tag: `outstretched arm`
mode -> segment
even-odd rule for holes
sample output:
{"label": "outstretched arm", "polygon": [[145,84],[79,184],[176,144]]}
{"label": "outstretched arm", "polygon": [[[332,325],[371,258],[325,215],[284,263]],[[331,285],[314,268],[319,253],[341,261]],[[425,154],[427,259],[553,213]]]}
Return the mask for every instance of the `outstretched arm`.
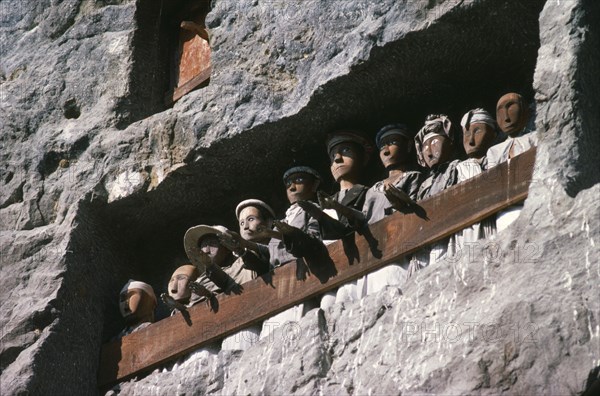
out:
{"label": "outstretched arm", "polygon": [[[267,252],[267,260],[264,259],[266,248],[263,248],[257,243],[243,239],[240,235],[232,231],[228,231],[228,233],[224,233],[217,235],[221,244],[234,253],[237,257],[241,257],[244,263],[244,268],[257,272],[259,274],[263,274],[270,271],[270,266]],[[271,230],[273,234],[278,236],[281,238],[280,234]],[[268,232],[266,228],[260,231],[263,232]]]}
{"label": "outstretched arm", "polygon": [[223,269],[216,265],[211,265],[206,268],[206,276],[216,285],[222,290],[227,293],[237,284]]}
{"label": "outstretched arm", "polygon": [[254,271],[259,275],[264,274],[270,271],[271,267],[268,258],[268,250],[265,246],[266,251],[266,260],[265,258],[265,254],[258,254],[253,251],[247,250],[240,256],[244,262],[243,266],[247,269]]}
{"label": "outstretched arm", "polygon": [[209,299],[213,297],[213,293],[210,291],[204,286],[198,283],[194,282],[190,282],[187,287],[195,294],[202,297],[205,297]]}
{"label": "outstretched arm", "polygon": [[169,295],[163,292],[160,296],[162,301],[166,304],[169,308],[174,309],[181,311],[185,311],[187,310],[186,306],[180,303],[174,299]]}
{"label": "outstretched arm", "polygon": [[399,211],[409,208],[414,207],[416,204],[405,192],[392,185],[388,184],[384,186],[384,193],[389,202],[391,203],[393,208]]}
{"label": "outstretched arm", "polygon": [[355,209],[349,207],[340,203],[332,197],[320,191],[319,190],[318,195],[319,203],[322,208],[329,209],[333,209],[337,212],[339,216],[345,217],[348,221],[351,227],[355,230],[360,230],[365,225],[366,221],[365,217],[363,213]]}
{"label": "outstretched arm", "polygon": [[283,240],[286,250],[287,251],[296,257],[309,257],[321,251],[323,245],[321,241],[317,238],[304,232],[298,228],[281,221],[275,221],[274,223],[283,236]]}
{"label": "outstretched arm", "polygon": [[342,223],[338,220],[331,217],[316,205],[308,201],[297,201],[298,205],[308,213],[312,217],[317,220],[321,228],[321,235],[323,239],[339,239],[353,232],[353,230]]}
{"label": "outstretched arm", "polygon": [[238,257],[242,256],[245,250],[250,250],[256,253],[260,253],[260,249],[258,245],[254,242],[243,239],[239,234],[233,231],[229,231],[226,233],[219,233],[218,238],[221,245],[222,245],[234,253]]}

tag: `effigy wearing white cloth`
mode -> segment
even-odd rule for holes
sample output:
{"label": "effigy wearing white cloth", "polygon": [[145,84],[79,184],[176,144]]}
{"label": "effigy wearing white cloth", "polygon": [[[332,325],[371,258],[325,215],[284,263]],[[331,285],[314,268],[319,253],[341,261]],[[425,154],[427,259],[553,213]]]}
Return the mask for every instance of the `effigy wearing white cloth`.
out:
{"label": "effigy wearing white cloth", "polygon": [[[489,169],[502,163],[510,161],[511,147],[513,157],[522,153],[536,146],[538,141],[537,132],[524,133],[514,138],[509,137],[503,142],[491,147],[487,153],[487,160],[485,164],[485,169]],[[519,216],[524,204],[517,204],[498,212],[496,216],[496,232],[500,232],[509,227]]]}

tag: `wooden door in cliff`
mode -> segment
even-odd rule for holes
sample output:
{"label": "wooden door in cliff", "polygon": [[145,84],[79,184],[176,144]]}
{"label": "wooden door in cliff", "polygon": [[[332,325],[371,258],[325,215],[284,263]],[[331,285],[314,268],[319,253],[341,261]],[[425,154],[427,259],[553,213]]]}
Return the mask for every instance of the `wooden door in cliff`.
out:
{"label": "wooden door in cliff", "polygon": [[208,1],[192,1],[186,3],[176,20],[179,29],[178,40],[174,57],[174,68],[172,72],[173,80],[172,88],[165,97],[166,104],[170,105],[192,90],[208,85],[211,71],[211,51],[209,41],[208,31],[205,26],[205,18],[208,12]]}

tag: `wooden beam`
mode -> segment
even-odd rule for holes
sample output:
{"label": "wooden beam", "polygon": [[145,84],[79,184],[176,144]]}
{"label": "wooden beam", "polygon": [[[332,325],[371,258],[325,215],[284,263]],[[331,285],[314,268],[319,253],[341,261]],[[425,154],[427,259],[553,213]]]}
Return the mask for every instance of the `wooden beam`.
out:
{"label": "wooden beam", "polygon": [[200,72],[197,76],[194,77],[184,84],[167,93],[164,99],[165,105],[170,106],[186,94],[197,88],[203,87],[208,85],[212,71],[212,66],[209,67]]}
{"label": "wooden beam", "polygon": [[398,259],[402,256],[442,239],[507,207],[524,200],[527,196],[535,158],[535,148],[521,155],[484,173],[419,203],[426,212],[429,221],[414,214],[397,213],[384,219],[370,227],[372,237],[377,241],[380,254],[370,247],[365,237],[356,234],[355,240],[358,256],[352,260],[346,255],[343,242],[337,241],[327,247],[337,273],[324,283],[316,276],[308,274],[305,280],[297,280],[295,262],[277,268],[269,281],[259,278],[244,284],[242,295],[218,295],[218,312],[212,312],[204,303],[190,308],[189,326],[180,313],[162,320],[144,329],[103,346],[101,353],[98,386],[107,386],[127,379],[135,375],[155,368],[167,361],[183,355],[202,346],[273,315],[303,301],[346,283]]}

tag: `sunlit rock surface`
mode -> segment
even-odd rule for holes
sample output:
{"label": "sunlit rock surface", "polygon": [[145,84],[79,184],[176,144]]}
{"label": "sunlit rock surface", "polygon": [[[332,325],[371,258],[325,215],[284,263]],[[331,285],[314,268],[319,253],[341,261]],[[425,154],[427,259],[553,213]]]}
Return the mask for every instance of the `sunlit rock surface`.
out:
{"label": "sunlit rock surface", "polygon": [[212,37],[213,74],[209,86],[185,96],[170,110],[162,105],[167,71],[160,43],[160,2],[65,0],[60,1],[4,0],[0,4],[0,225],[1,361],[0,394],[96,394],[99,347],[122,327],[116,304],[117,292],[129,277],[149,281],[160,294],[172,269],[185,260],[181,242],[184,231],[194,223],[235,225],[233,209],[242,198],[258,197],[270,201],[279,213],[286,206],[279,175],[294,161],[311,163],[326,175],[328,169],[323,147],[324,134],[335,126],[355,124],[372,132],[385,122],[403,120],[416,129],[429,112],[445,110],[456,120],[467,109],[483,105],[491,110],[500,94],[515,89],[535,97],[540,142],[534,179],[521,218],[493,241],[483,241],[449,262],[422,271],[400,290],[391,288],[361,301],[310,312],[299,324],[287,326],[246,352],[198,351],[151,374],[123,383],[113,391],[125,394],[465,394],[578,394],[597,378],[600,364],[599,174],[596,170],[599,141],[598,31],[599,3],[591,0],[367,1],[216,1],[207,21]]}

